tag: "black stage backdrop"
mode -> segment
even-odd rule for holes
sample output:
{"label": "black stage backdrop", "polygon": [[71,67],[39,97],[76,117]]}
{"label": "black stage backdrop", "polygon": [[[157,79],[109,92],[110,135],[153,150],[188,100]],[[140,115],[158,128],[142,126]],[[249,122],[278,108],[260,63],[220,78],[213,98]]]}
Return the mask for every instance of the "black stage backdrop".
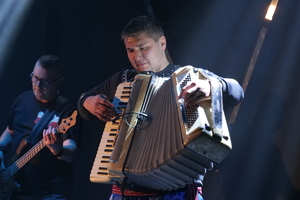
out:
{"label": "black stage backdrop", "polygon": [[[5,7],[8,1],[0,1],[0,87],[1,97],[0,110],[1,116],[0,127],[3,131],[7,124],[7,113],[14,99],[22,92],[31,88],[30,74],[37,59],[44,54],[57,54],[62,60],[66,69],[65,82],[62,92],[76,103],[80,94],[88,90],[119,70],[130,67],[123,44],[120,38],[120,33],[128,21],[136,15],[155,15],[162,23],[167,37],[169,54],[174,63],[184,65],[188,64],[208,69],[221,76],[234,78],[245,87],[245,100],[233,111],[227,111],[233,145],[233,149],[226,159],[206,175],[204,189],[205,200],[298,200],[300,188],[300,158],[299,107],[297,102],[300,98],[298,88],[299,81],[298,74],[299,68],[300,22],[300,0],[279,0],[274,17],[271,22],[264,19],[270,0],[251,0],[246,1],[234,0],[217,0],[213,1],[197,0],[124,0],[120,1],[80,0],[22,0],[23,4],[15,0],[8,0],[13,6],[9,9]],[[109,199],[111,185],[96,184],[89,181],[89,175],[105,123],[98,121],[84,122],[83,142],[75,163],[75,200],[100,200]],[[232,113],[237,113],[236,118],[232,117]]]}

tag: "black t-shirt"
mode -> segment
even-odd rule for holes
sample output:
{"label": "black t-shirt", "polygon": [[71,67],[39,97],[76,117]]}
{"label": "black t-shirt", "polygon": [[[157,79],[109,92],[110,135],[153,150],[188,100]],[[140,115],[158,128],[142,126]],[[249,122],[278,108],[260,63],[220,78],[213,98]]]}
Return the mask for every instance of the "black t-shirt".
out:
{"label": "black t-shirt", "polygon": [[[63,161],[54,156],[48,148],[44,147],[41,151],[36,154],[23,168],[21,168],[17,174],[16,180],[21,186],[22,191],[25,193],[34,193],[46,191],[54,191],[72,188],[72,178],[73,174],[72,163]],[[14,131],[12,143],[12,152],[15,152],[22,140],[28,138],[34,126],[41,118],[48,108],[51,109],[55,108],[55,113],[48,125],[49,126],[57,127],[61,122],[61,120],[66,118],[72,114],[76,107],[69,102],[64,103],[60,108],[54,107],[57,102],[57,99],[49,103],[40,103],[35,97],[33,91],[27,91],[18,96],[14,102],[10,111],[8,125],[9,129]],[[80,142],[81,132],[80,117],[76,117],[76,122],[73,126],[69,127],[65,134],[66,134],[66,138],[74,140],[78,145]],[[25,147],[23,152],[32,147],[29,145]],[[39,139],[42,139],[42,131],[39,135]]]}

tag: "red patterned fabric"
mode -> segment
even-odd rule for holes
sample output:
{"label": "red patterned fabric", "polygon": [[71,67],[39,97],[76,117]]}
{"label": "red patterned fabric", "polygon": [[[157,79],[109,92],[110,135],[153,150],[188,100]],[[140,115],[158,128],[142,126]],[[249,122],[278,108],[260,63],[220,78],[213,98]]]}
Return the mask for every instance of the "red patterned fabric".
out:
{"label": "red patterned fabric", "polygon": [[[123,196],[145,196],[160,195],[156,193],[154,193],[150,192],[152,193],[142,192],[134,191],[126,190],[126,188],[123,192]],[[112,193],[115,194],[122,195],[122,191],[121,188],[114,185],[113,185],[112,189]]]}

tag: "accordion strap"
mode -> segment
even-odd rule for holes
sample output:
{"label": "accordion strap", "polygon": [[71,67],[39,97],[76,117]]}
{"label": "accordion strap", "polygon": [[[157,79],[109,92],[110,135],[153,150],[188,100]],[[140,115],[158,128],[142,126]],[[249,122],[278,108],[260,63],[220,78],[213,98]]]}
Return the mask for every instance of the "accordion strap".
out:
{"label": "accordion strap", "polygon": [[223,117],[222,119],[223,113],[223,101],[222,94],[223,90],[222,89],[222,85],[218,79],[209,74],[210,73],[209,71],[200,69],[199,72],[200,73],[210,81],[211,87],[211,100],[212,114],[213,128],[213,134],[221,138],[223,137]]}

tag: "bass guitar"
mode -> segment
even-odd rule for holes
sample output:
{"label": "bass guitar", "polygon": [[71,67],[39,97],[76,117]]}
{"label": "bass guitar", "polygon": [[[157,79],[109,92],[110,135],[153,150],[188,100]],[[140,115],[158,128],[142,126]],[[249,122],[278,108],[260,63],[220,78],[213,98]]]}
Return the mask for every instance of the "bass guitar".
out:
{"label": "bass guitar", "polygon": [[[13,191],[15,190],[19,190],[19,186],[14,180],[14,175],[27,163],[41,150],[46,146],[44,142],[44,139],[41,139],[40,141],[31,148],[6,169],[2,170],[0,177],[0,186],[1,184],[0,190],[1,188],[0,199],[3,200],[9,200]],[[65,134],[68,129],[73,126],[76,122],[77,111],[75,110],[70,117],[68,117],[62,120],[60,124],[55,128],[58,133],[62,133]],[[21,155],[17,153],[25,146],[26,146],[27,142],[26,140],[23,140],[20,145],[18,149],[16,155]]]}

